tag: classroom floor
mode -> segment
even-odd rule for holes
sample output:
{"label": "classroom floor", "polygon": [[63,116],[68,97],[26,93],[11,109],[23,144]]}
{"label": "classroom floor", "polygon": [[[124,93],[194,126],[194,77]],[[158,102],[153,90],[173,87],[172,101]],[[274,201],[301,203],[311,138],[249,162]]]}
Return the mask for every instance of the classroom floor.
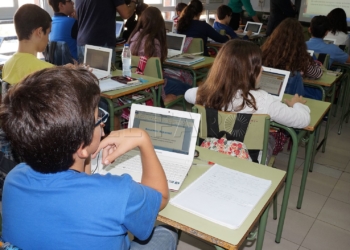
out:
{"label": "classroom floor", "polygon": [[[301,209],[297,209],[296,206],[302,173],[305,148],[301,145],[299,148],[298,158],[296,164],[286,218],[281,242],[279,244],[275,243],[275,237],[278,220],[272,220],[272,208],[270,210],[263,248],[265,250],[346,250],[350,249],[350,138],[350,124],[344,123],[341,136],[337,134],[339,122],[339,117],[335,118],[333,117],[331,123],[327,145],[325,153],[318,152],[315,159],[314,171],[309,173],[303,202]],[[178,246],[178,250],[193,250],[197,249],[210,250],[214,249],[213,245],[208,244],[203,241],[183,233]],[[276,159],[275,166],[280,169],[286,169],[289,155],[289,151],[285,150],[279,154]],[[255,242],[247,242],[239,250],[255,250]],[[278,194],[279,213],[283,192]]]}

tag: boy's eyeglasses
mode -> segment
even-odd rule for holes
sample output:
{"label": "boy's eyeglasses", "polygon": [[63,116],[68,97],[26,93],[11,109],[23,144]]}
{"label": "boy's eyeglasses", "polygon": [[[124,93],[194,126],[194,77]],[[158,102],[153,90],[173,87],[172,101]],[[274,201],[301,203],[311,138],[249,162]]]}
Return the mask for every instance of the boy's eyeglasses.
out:
{"label": "boy's eyeglasses", "polygon": [[102,123],[106,123],[107,120],[109,116],[109,113],[103,109],[101,108],[99,108],[98,113],[98,119],[96,123],[95,122],[95,127],[99,126]]}

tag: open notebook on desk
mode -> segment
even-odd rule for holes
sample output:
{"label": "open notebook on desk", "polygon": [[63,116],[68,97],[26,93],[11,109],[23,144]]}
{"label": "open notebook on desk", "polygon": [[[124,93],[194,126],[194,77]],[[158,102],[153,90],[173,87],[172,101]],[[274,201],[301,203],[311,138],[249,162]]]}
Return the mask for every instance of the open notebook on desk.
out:
{"label": "open notebook on desk", "polygon": [[234,170],[216,164],[207,171],[183,191],[170,200],[171,204],[184,210],[223,226],[233,229],[239,228],[263,196],[267,191],[271,185],[271,181],[260,178]]}
{"label": "open notebook on desk", "polygon": [[[181,186],[189,170],[192,165],[197,137],[199,123],[200,119],[200,114],[169,109],[133,104],[131,107],[129,124],[128,125],[129,128],[140,128],[146,131],[150,137],[156,153],[164,170],[168,183],[169,189],[174,190],[178,190]],[[134,149],[117,158],[115,162],[97,171],[101,174],[109,173],[117,175],[128,174],[137,182],[141,182],[142,172],[142,167],[140,154],[138,150]]]}

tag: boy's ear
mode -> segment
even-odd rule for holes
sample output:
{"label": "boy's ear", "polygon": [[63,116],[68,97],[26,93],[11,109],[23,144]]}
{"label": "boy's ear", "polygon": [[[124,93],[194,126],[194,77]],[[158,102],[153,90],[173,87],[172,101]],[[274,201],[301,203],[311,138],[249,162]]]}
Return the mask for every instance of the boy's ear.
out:
{"label": "boy's ear", "polygon": [[76,153],[79,158],[84,159],[88,158],[90,155],[87,150],[87,147],[83,147],[83,144],[81,144],[81,145],[77,151]]}
{"label": "boy's ear", "polygon": [[32,35],[33,35],[37,36],[41,38],[42,36],[43,34],[44,36],[43,28],[41,27],[37,27],[39,28],[34,29],[32,33]]}
{"label": "boy's ear", "polygon": [[311,35],[311,27],[308,27],[308,31]]}

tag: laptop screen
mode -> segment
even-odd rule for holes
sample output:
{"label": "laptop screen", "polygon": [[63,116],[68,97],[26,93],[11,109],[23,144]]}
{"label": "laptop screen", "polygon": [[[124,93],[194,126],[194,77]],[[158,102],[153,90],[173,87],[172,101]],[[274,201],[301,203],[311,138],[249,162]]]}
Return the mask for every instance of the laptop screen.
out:
{"label": "laptop screen", "polygon": [[281,92],[284,80],[286,76],[284,74],[280,74],[276,73],[268,72],[263,71],[262,74],[260,81],[260,89],[264,90],[270,94],[279,97],[281,94]]}
{"label": "laptop screen", "polygon": [[88,65],[92,68],[99,69],[104,71],[108,71],[109,57],[109,52],[87,48],[86,51],[85,57],[85,61],[86,65]]}
{"label": "laptop screen", "polygon": [[181,49],[184,37],[177,36],[167,35],[167,48],[169,49],[176,50],[180,51]]}
{"label": "laptop screen", "polygon": [[123,26],[123,22],[121,21],[116,21],[116,38],[119,38],[120,37]]}
{"label": "laptop screen", "polygon": [[260,25],[259,24],[249,23],[248,23],[246,28],[245,31],[252,31],[254,33],[258,33],[260,28]]}
{"label": "laptop screen", "polygon": [[185,118],[179,117],[175,117],[171,115],[157,114],[149,112],[143,111],[135,111],[135,114],[133,126],[135,128],[139,128],[143,129],[148,132],[153,144],[154,148],[160,150],[188,155],[189,153],[191,138],[194,127],[194,119]]}
{"label": "laptop screen", "polygon": [[331,39],[324,39],[324,42],[327,44],[334,44],[336,41],[337,40]]}

